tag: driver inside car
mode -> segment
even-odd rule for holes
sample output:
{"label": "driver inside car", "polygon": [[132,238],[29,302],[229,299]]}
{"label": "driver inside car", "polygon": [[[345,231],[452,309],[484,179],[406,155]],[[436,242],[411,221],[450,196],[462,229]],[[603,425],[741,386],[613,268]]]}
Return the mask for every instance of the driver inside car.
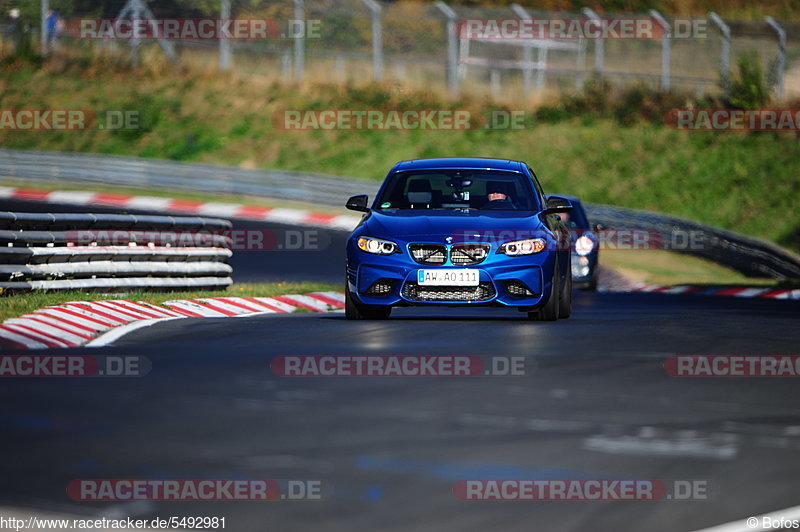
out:
{"label": "driver inside car", "polygon": [[487,201],[483,208],[490,209],[510,209],[512,210],[516,208],[511,198],[510,192],[508,189],[508,183],[497,181],[489,181],[486,186],[487,194]]}

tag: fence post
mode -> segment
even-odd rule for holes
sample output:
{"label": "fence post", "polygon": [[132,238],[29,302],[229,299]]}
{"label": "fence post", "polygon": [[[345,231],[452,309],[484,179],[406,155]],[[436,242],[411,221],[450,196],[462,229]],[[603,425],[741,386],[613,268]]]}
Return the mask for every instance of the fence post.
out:
{"label": "fence post", "polygon": [[579,72],[575,79],[575,86],[576,90],[580,90],[583,86],[585,81],[586,59],[586,39],[582,38],[581,37],[577,56],[576,61]]}
{"label": "fence post", "polygon": [[[223,38],[220,34],[219,51],[219,69],[222,71],[226,71],[230,69],[231,65],[231,45],[230,40]],[[220,17],[223,21],[231,18],[231,0],[221,0],[221,4]]]}
{"label": "fence post", "polygon": [[786,32],[772,17],[768,16],[764,18],[768,24],[775,30],[778,35],[779,43],[779,51],[777,69],[777,74],[776,85],[778,101],[782,102],[784,99],[784,74],[785,64],[786,42]]}
{"label": "fence post", "polygon": [[722,36],[721,70],[722,82],[724,96],[727,97],[728,95],[730,80],[730,46],[731,34],[729,26],[714,12],[709,12],[708,16],[716,26],[720,29]]}
{"label": "fence post", "polygon": [[663,91],[668,91],[670,87],[670,67],[671,45],[671,27],[658,11],[654,10],[650,10],[651,16],[661,25],[664,32],[661,40],[662,48],[662,66],[661,89]]}
{"label": "fence post", "polygon": [[281,77],[288,80],[291,76],[291,74],[292,64],[291,66],[292,59],[288,51],[287,51],[282,54],[281,59]]}
{"label": "fence post", "polygon": [[382,33],[382,26],[381,19],[382,7],[374,0],[362,0],[371,11],[372,17],[372,42],[373,64],[373,80],[378,81],[383,77],[383,56]]}
{"label": "fence post", "polygon": [[[155,24],[155,17],[144,0],[128,0],[115,19],[114,26],[117,31],[119,31],[119,21],[125,19],[144,20],[148,20],[151,30],[154,35],[158,34],[157,27]],[[159,44],[164,52],[173,63],[178,63],[178,58],[173,43],[158,36],[157,39]],[[139,63],[139,53],[142,42],[140,39],[134,38],[130,40],[131,52],[131,64],[136,67]]]}
{"label": "fence post", "polygon": [[459,91],[458,70],[458,42],[456,34],[456,14],[447,4],[440,0],[434,4],[448,19],[447,26],[447,64],[446,73],[448,88],[451,96],[457,96]]}
{"label": "fence post", "polygon": [[501,80],[499,71],[493,68],[490,72],[490,91],[493,98],[498,99],[501,91]]}
{"label": "fence post", "polygon": [[340,82],[344,83],[346,81],[346,77],[345,62],[344,58],[341,54],[337,54],[335,58],[335,67],[337,74],[337,78]]}
{"label": "fence post", "polygon": [[48,37],[47,20],[49,8],[49,0],[41,0],[41,29],[40,36],[41,40],[40,45],[41,53],[44,57],[48,54],[49,46]]}
{"label": "fence post", "polygon": [[[533,70],[531,66],[533,59],[532,55],[533,47],[531,42],[525,42],[523,49],[523,60],[524,64],[523,73],[523,89],[527,97],[530,94],[532,77]],[[529,13],[521,6],[519,4],[513,3],[510,8],[522,19],[532,19]],[[537,90],[541,90],[541,85],[543,84],[543,80],[537,79]],[[538,76],[542,75],[541,69]],[[541,48],[539,53],[541,56]]]}
{"label": "fence post", "polygon": [[[595,40],[595,69],[598,73],[602,74],[604,70],[604,39],[601,37]],[[586,6],[582,11],[590,19],[597,22],[598,28],[602,31],[602,24],[601,19],[596,12]]]}
{"label": "fence post", "polygon": [[[466,80],[467,74],[467,65],[468,67],[467,59],[470,54],[470,46],[471,40],[461,35],[459,35],[458,43],[459,41],[458,66],[458,76],[460,80]],[[463,28],[458,31],[463,32]]]}
{"label": "fence post", "polygon": [[544,91],[545,83],[546,68],[547,62],[548,50],[545,46],[538,49],[537,57],[537,61],[540,65],[537,71],[536,88],[538,93]]}
{"label": "fence post", "polygon": [[[294,36],[294,69],[295,79],[299,81],[303,79],[304,70],[305,42],[303,32],[298,32],[298,34]],[[304,7],[304,0],[293,0],[294,8],[294,25],[296,25],[305,20]]]}

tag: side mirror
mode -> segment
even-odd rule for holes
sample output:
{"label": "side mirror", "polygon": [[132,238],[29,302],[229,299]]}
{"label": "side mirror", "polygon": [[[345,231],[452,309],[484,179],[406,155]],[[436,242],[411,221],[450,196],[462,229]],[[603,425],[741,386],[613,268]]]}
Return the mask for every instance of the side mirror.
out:
{"label": "side mirror", "polygon": [[368,195],[357,195],[349,198],[346,203],[345,206],[347,209],[356,211],[365,212],[371,211],[367,205],[368,201]]}
{"label": "side mirror", "polygon": [[547,215],[551,214],[555,214],[561,212],[565,212],[571,210],[573,207],[571,203],[568,199],[558,196],[548,196],[546,203],[546,208],[541,212]]}

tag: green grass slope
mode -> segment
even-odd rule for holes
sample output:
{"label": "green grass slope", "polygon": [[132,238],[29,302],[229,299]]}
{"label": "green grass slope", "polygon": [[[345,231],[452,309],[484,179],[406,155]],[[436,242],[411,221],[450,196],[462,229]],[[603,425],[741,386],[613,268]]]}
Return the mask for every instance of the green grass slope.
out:
{"label": "green grass slope", "polygon": [[273,168],[310,171],[380,180],[392,164],[401,159],[444,156],[484,156],[527,160],[537,172],[546,190],[574,194],[587,201],[647,209],[683,216],[774,241],[795,250],[800,249],[800,214],[796,206],[800,193],[800,143],[795,133],[757,134],[676,131],[657,122],[636,120],[626,126],[613,119],[584,117],[544,123],[529,119],[522,130],[416,131],[286,131],[273,126],[273,113],[288,109],[417,109],[464,108],[486,113],[495,107],[481,100],[450,101],[441,95],[393,90],[390,86],[284,85],[259,83],[257,79],[175,71],[167,66],[150,66],[133,73],[122,63],[60,58],[41,68],[13,62],[5,65],[0,84],[0,109],[118,109],[141,111],[144,125],[142,130],[121,132],[101,130],[48,132],[16,132],[0,130],[0,143],[3,147],[103,153],[238,165],[250,168]]}

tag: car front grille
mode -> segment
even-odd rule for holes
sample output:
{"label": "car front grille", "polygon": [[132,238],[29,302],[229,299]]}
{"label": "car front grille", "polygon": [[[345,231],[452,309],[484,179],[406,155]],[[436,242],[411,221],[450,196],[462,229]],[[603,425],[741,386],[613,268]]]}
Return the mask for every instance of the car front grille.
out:
{"label": "car front grille", "polygon": [[429,265],[440,265],[445,263],[447,255],[446,248],[444,245],[432,244],[409,244],[409,250],[412,257],[417,263]]}
{"label": "car front grille", "polygon": [[413,301],[473,301],[478,302],[492,299],[496,294],[494,286],[491,282],[482,282],[477,286],[422,286],[415,282],[408,282],[403,286],[402,295],[407,299]]}
{"label": "car front grille", "polygon": [[466,266],[479,264],[485,260],[488,255],[490,248],[489,244],[461,244],[452,247],[450,253],[450,259],[453,264]]}

